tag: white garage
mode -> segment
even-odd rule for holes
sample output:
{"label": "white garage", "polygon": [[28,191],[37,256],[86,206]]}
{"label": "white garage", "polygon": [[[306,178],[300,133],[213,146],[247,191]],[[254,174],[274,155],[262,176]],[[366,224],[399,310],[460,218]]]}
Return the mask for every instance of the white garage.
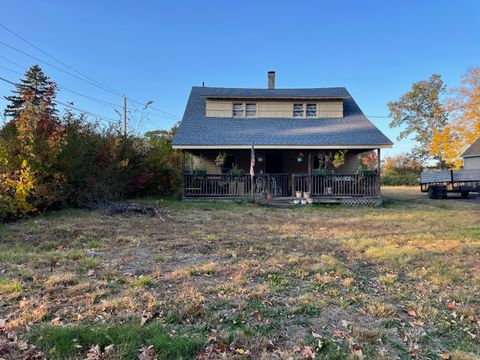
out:
{"label": "white garage", "polygon": [[480,139],[479,137],[462,155],[462,157],[464,161],[464,169],[480,169]]}

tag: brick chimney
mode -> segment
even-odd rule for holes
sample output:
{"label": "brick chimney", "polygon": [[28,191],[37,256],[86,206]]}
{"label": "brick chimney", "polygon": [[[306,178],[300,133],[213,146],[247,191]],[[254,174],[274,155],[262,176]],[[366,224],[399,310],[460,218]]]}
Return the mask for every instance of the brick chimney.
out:
{"label": "brick chimney", "polygon": [[275,71],[268,71],[268,89],[275,89]]}

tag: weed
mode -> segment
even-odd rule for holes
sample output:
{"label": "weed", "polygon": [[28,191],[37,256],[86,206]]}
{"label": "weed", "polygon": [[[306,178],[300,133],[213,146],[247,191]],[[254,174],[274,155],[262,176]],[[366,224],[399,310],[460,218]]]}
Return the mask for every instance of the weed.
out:
{"label": "weed", "polygon": [[152,287],[154,284],[154,280],[148,276],[144,275],[140,275],[139,277],[132,281],[132,285],[135,287]]}

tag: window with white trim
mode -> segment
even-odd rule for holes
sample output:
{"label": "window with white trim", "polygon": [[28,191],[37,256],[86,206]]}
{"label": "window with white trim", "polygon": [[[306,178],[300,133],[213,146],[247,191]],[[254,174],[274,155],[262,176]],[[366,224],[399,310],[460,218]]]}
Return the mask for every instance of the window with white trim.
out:
{"label": "window with white trim", "polygon": [[233,103],[233,117],[244,117],[244,104],[242,103]]}
{"label": "window with white trim", "polygon": [[246,103],[246,117],[256,117],[257,114],[256,103]]}
{"label": "window with white trim", "polygon": [[317,104],[313,103],[309,104],[306,104],[306,117],[316,117],[317,115]]}
{"label": "window with white trim", "polygon": [[293,117],[295,118],[304,117],[304,104],[298,103],[294,103],[293,106]]}

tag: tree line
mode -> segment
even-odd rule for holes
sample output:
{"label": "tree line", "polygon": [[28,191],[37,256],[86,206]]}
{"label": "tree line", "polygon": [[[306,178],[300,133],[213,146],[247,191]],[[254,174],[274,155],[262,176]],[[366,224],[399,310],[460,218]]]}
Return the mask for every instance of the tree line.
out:
{"label": "tree line", "polygon": [[15,87],[11,96],[4,97],[8,102],[4,112],[6,120],[0,129],[0,220],[20,217],[49,208],[69,206],[79,207],[103,199],[120,199],[128,197],[152,194],[175,194],[179,189],[181,183],[180,170],[181,157],[179,152],[172,149],[171,142],[176,128],[148,132],[141,136],[130,134],[124,135],[118,124],[103,125],[98,122],[92,122],[83,114],[77,114],[68,109],[61,113],[56,106],[55,99],[57,92],[56,84],[47,77],[38,65],[34,65],[25,73],[25,77]]}
{"label": "tree line", "polygon": [[407,157],[414,160],[422,166],[434,167],[444,169],[459,169],[463,164],[461,155],[480,135],[480,67],[475,67],[470,69],[463,75],[460,86],[456,88],[447,88],[440,75],[436,74],[431,75],[429,79],[416,82],[412,85],[411,89],[397,100],[388,103],[391,118],[390,127],[402,129],[397,140],[412,138],[416,144],[410,153],[406,154]]}

